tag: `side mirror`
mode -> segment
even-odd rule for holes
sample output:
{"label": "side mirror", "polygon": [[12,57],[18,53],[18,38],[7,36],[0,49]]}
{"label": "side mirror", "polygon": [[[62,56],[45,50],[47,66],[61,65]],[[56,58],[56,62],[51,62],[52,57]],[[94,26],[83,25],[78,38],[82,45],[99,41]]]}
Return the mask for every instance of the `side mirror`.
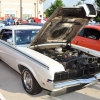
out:
{"label": "side mirror", "polygon": [[13,45],[12,39],[7,39],[7,43],[10,43],[8,44]]}

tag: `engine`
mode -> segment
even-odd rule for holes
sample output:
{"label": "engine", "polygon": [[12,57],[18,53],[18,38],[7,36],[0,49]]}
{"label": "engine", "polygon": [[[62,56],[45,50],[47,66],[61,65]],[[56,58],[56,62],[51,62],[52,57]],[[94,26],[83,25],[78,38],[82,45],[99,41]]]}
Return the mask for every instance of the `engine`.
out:
{"label": "engine", "polygon": [[[54,80],[55,82],[61,80],[71,79],[75,78],[73,79],[80,78],[85,78],[90,77],[96,73],[98,73],[100,70],[100,59],[97,57],[92,56],[81,51],[74,49],[69,46],[65,47],[57,48],[41,49],[37,49],[37,51],[47,56],[48,56],[53,59],[57,61],[63,65],[65,69],[65,72],[55,73],[55,77]],[[61,77],[62,75],[62,79]]]}

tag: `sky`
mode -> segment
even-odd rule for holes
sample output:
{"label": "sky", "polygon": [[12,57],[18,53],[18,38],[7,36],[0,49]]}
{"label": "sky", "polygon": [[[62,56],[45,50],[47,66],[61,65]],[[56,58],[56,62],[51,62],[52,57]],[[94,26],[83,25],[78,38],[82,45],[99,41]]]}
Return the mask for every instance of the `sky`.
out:
{"label": "sky", "polygon": [[[61,0],[63,1],[63,5],[64,4],[67,6],[72,6],[76,4],[78,4],[76,3],[82,0]],[[43,7],[44,11],[49,7],[50,7],[51,3],[54,3],[55,0],[45,0],[44,5],[44,9]],[[84,3],[88,3],[93,4],[94,2],[94,0],[85,0]]]}

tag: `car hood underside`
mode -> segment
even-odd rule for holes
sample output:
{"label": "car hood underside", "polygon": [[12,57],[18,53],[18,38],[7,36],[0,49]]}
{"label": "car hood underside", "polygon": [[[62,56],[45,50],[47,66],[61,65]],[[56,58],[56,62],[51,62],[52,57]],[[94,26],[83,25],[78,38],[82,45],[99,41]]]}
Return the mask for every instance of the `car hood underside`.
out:
{"label": "car hood underside", "polygon": [[90,17],[86,17],[85,15],[85,11],[81,8],[65,8],[59,7],[59,8],[55,10],[55,11],[48,20],[42,28],[37,35],[33,40],[30,45],[30,46],[34,46],[40,44],[51,43],[55,42],[53,43],[62,43],[60,42],[64,43],[62,42],[66,43],[70,43],[73,38],[81,31],[85,24],[86,25],[88,23],[91,18]]}

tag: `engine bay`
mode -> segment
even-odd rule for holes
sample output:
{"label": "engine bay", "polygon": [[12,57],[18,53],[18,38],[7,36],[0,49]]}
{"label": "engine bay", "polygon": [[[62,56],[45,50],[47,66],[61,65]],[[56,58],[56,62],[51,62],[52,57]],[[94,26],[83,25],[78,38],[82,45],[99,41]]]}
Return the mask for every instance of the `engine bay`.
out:
{"label": "engine bay", "polygon": [[[91,76],[100,71],[100,58],[93,56],[82,51],[75,49],[71,48],[71,46],[67,45],[68,46],[64,46],[57,48],[59,47],[55,48],[49,48],[45,49],[47,48],[42,49],[38,48],[35,50],[55,60],[63,65],[65,69],[65,72],[62,73],[64,74],[62,79],[61,80],[65,79],[69,79],[78,78],[84,77],[86,78]],[[59,73],[56,73],[55,76],[56,78],[53,80],[56,81],[60,79],[56,77],[59,77]]]}
{"label": "engine bay", "polygon": [[99,63],[99,58],[97,57],[95,57],[84,52],[79,50],[74,49],[69,46],[65,47],[66,46],[62,46],[62,48],[51,48],[45,49],[47,48],[43,49],[38,49],[37,47],[37,50],[35,50],[55,60],[62,64],[64,66],[65,70],[70,69],[75,69],[80,66],[81,67],[88,64],[95,64]]}

